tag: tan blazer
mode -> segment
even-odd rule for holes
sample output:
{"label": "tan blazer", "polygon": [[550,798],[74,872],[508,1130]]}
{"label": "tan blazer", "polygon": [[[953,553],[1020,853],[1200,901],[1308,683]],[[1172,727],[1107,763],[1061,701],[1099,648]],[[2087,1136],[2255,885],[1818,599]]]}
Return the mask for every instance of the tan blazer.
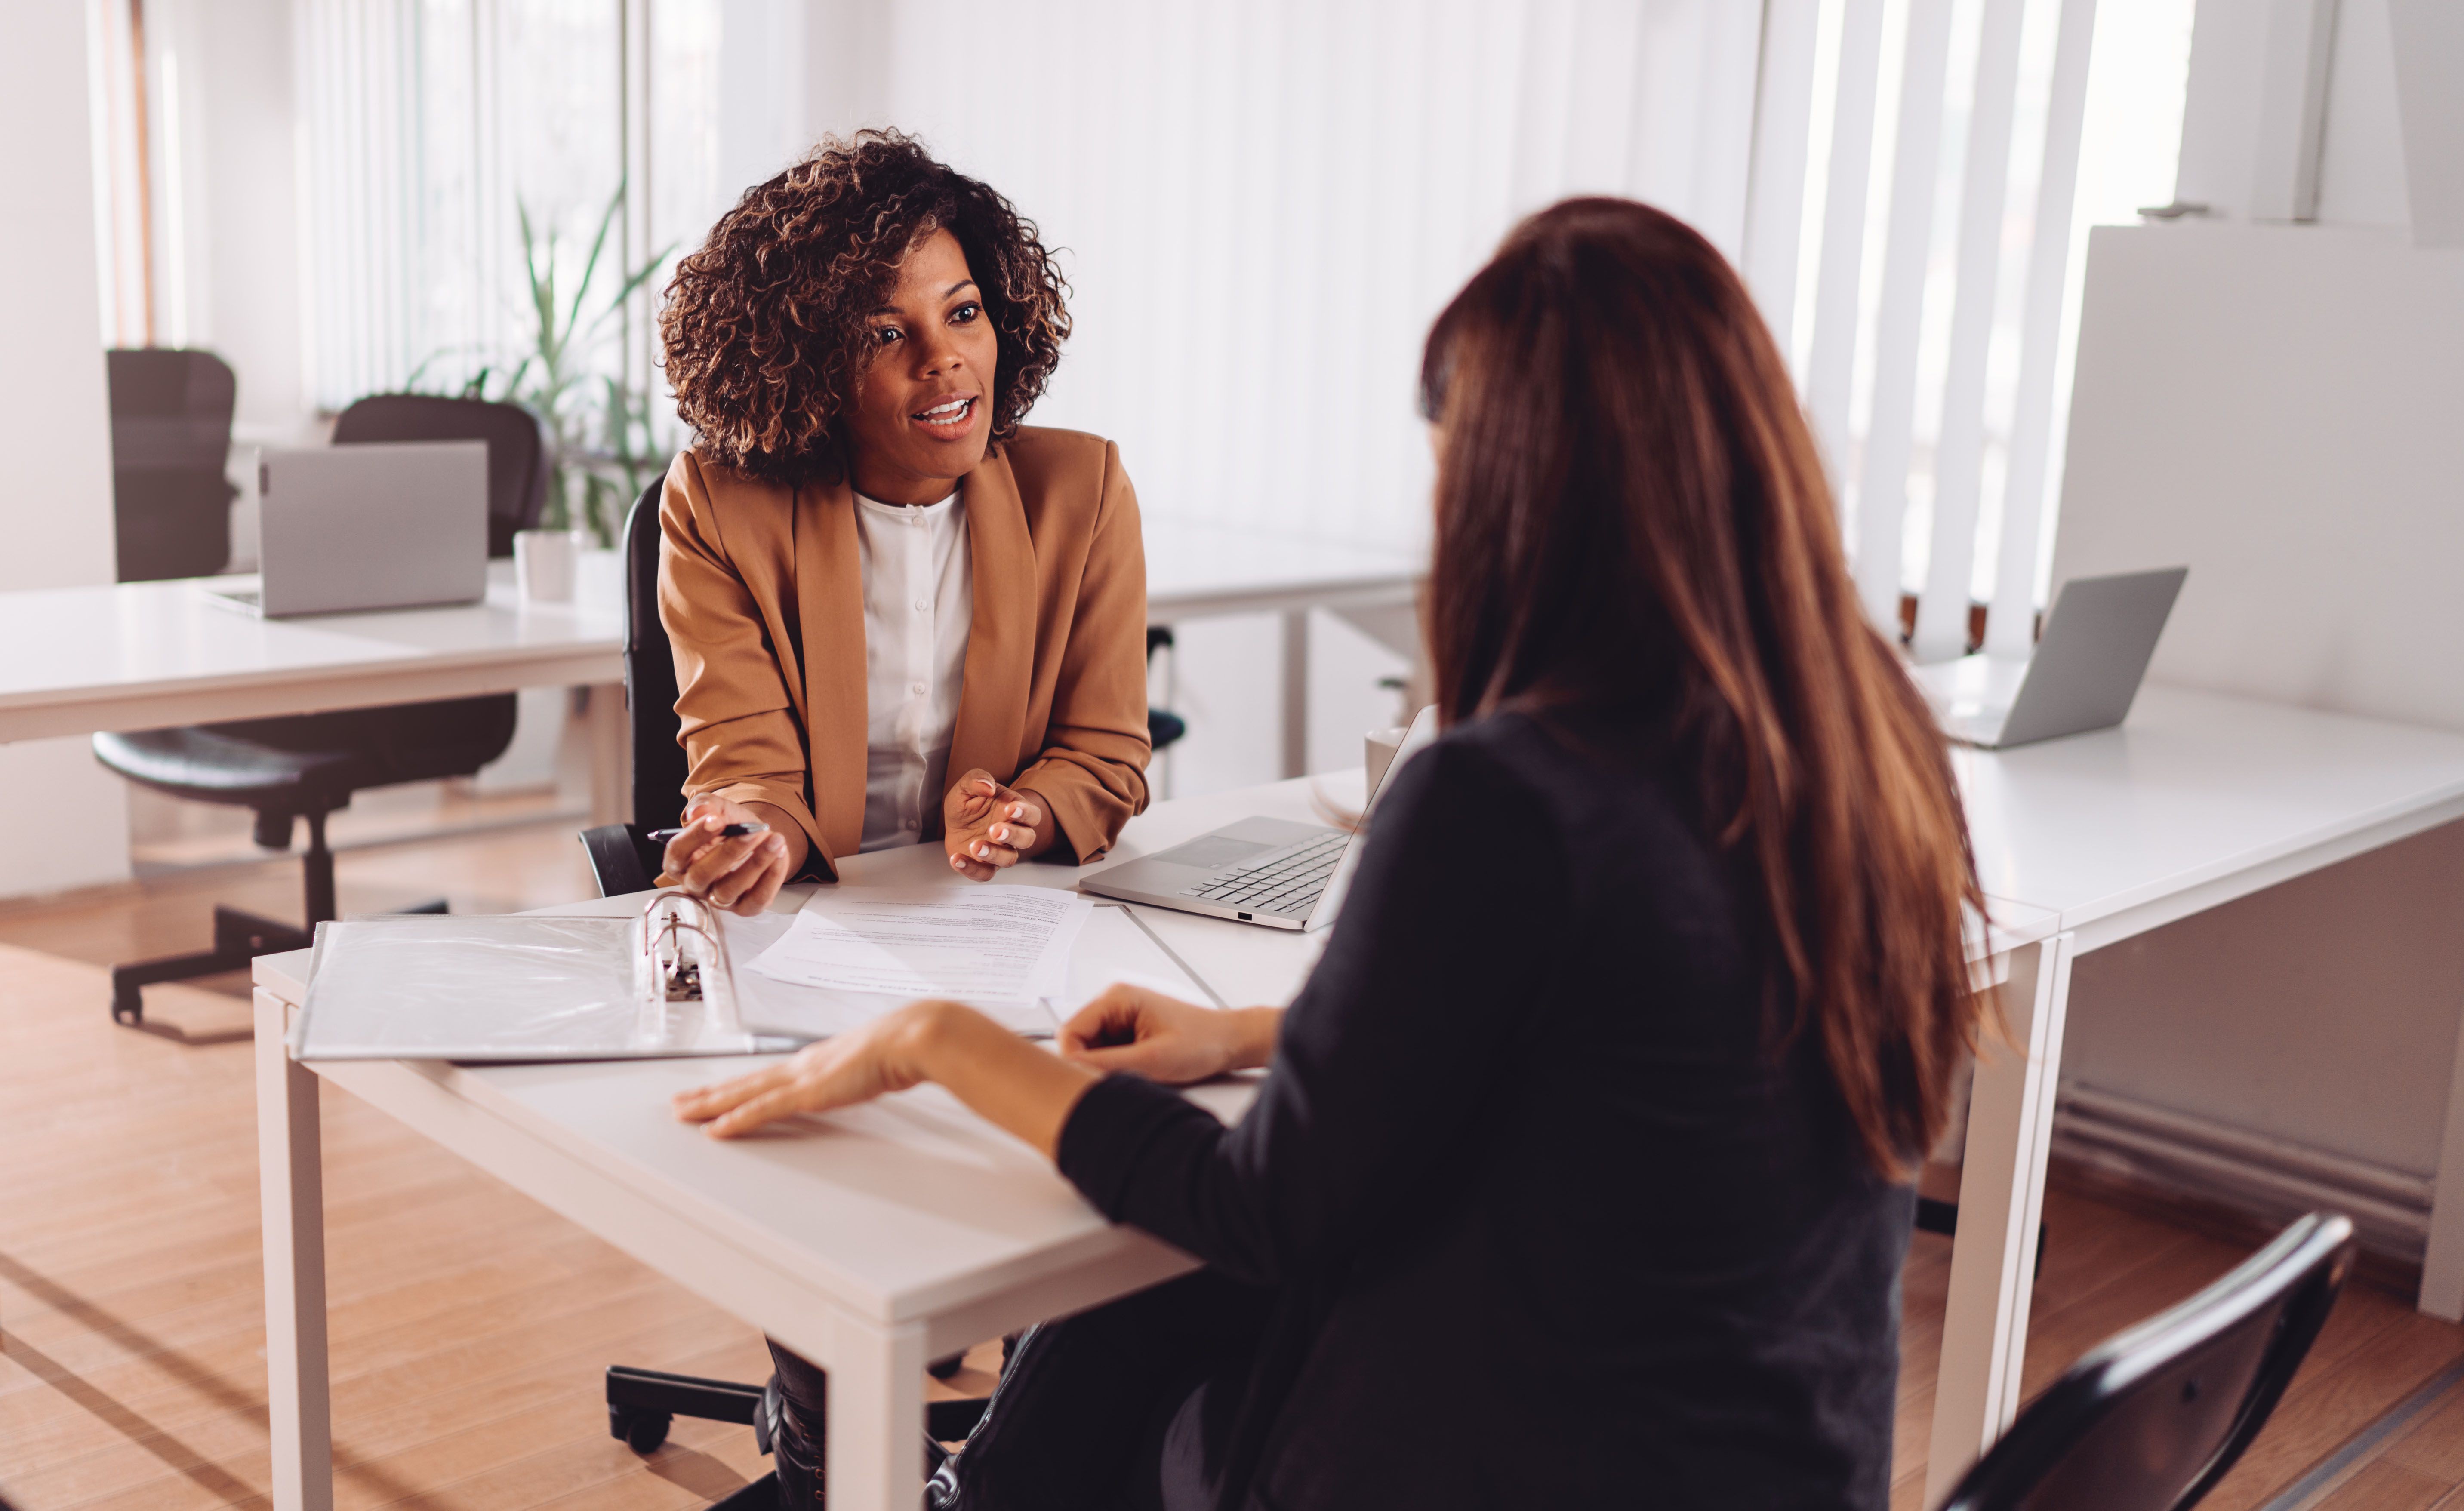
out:
{"label": "tan blazer", "polygon": [[[952,780],[976,767],[1044,800],[1077,862],[1100,858],[1148,799],[1144,560],[1136,501],[1114,447],[1100,437],[1060,429],[1024,428],[962,480],[973,579],[973,617],[948,772]],[[859,848],[868,776],[866,649],[854,498],[848,484],[789,486],[754,479],[686,451],[671,467],[663,495],[659,610],[673,645],[688,794],[772,803],[793,816],[812,843],[812,869],[835,877],[834,860]]]}

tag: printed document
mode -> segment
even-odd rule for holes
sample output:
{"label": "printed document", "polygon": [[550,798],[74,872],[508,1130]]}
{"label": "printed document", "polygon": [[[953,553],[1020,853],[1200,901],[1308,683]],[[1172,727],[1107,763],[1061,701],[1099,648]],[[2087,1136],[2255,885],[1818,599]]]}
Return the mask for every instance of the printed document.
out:
{"label": "printed document", "polygon": [[823,888],[807,901],[782,934],[750,962],[749,970],[782,982],[832,991],[898,997],[939,996],[971,1001],[1031,1002],[1062,995],[1072,947],[1093,908],[1088,898],[1054,887],[963,885],[876,888]]}

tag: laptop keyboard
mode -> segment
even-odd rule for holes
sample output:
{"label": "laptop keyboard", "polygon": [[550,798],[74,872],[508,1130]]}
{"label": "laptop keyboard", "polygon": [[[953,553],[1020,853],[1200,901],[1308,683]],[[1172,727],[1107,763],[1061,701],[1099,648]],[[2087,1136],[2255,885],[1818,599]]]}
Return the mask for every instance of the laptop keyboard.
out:
{"label": "laptop keyboard", "polygon": [[1350,836],[1339,832],[1320,838],[1261,866],[1227,874],[1184,889],[1184,894],[1253,911],[1287,914],[1307,911],[1315,903],[1338,864]]}

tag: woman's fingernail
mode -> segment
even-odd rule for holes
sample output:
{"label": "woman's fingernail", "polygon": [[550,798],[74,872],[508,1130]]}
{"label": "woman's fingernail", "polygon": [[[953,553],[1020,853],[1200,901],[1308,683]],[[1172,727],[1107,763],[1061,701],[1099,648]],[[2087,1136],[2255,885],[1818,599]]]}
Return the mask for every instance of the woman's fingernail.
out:
{"label": "woman's fingernail", "polygon": [[1023,806],[1013,804],[1010,810],[1009,817],[1014,820],[1023,820]]}
{"label": "woman's fingernail", "polygon": [[989,859],[989,847],[979,843],[976,847],[976,853],[979,859]]}
{"label": "woman's fingernail", "polygon": [[1005,827],[996,826],[991,832],[991,836],[995,841],[1004,843],[1009,842],[1010,837]]}

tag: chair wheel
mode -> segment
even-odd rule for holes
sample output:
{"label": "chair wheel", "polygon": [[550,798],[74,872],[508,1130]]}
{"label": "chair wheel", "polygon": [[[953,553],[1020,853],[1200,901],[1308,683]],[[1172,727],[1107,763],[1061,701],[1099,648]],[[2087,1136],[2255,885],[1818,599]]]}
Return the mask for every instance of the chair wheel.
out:
{"label": "chair wheel", "polygon": [[636,1454],[647,1456],[656,1451],[666,1441],[672,1418],[671,1413],[610,1406],[608,1410],[611,1436],[626,1443]]}

